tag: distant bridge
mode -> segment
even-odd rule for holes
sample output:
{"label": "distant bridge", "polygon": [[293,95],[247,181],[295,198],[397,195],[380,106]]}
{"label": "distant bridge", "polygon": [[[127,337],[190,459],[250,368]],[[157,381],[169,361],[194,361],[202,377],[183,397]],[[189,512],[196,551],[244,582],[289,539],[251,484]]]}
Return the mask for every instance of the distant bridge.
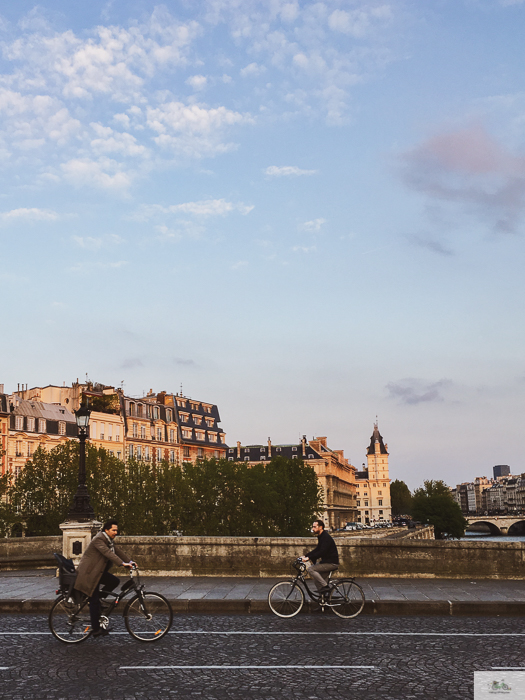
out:
{"label": "distant bridge", "polygon": [[491,535],[521,535],[525,534],[525,515],[515,516],[469,516],[466,518],[470,526],[483,524],[489,528]]}

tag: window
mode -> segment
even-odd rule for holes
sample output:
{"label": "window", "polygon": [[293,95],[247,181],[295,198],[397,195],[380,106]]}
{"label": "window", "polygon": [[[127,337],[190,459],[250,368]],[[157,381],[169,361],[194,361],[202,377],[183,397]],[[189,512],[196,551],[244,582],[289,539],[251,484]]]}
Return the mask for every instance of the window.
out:
{"label": "window", "polygon": [[35,428],[35,418],[27,418],[27,430],[33,432],[34,432]]}
{"label": "window", "polygon": [[15,419],[15,429],[18,430],[23,430],[23,416],[16,416]]}
{"label": "window", "polygon": [[202,417],[197,415],[194,415],[192,416],[194,424],[198,425],[202,424]]}
{"label": "window", "polygon": [[32,456],[33,452],[34,443],[32,442],[28,442],[27,445],[27,456],[30,457]]}
{"label": "window", "polygon": [[120,437],[119,426],[116,426],[115,439],[116,442],[120,441]]}
{"label": "window", "polygon": [[63,421],[59,421],[59,435],[66,435],[66,423]]}
{"label": "window", "polygon": [[142,448],[139,444],[137,447],[136,445],[136,457],[138,460],[142,459]]}
{"label": "window", "polygon": [[297,455],[292,455],[292,459],[297,459]]}
{"label": "window", "polygon": [[235,453],[234,452],[234,448],[231,448],[227,451],[231,454]]}
{"label": "window", "polygon": [[220,456],[220,454],[218,450],[215,450],[214,452],[214,456],[215,458],[219,458]]}
{"label": "window", "polygon": [[159,409],[156,405],[154,408],[153,406],[153,418],[156,420],[160,419],[159,418]]}
{"label": "window", "polygon": [[190,448],[186,446],[183,449],[183,456],[186,457],[190,457]]}
{"label": "window", "polygon": [[121,457],[121,453],[122,455],[121,451],[117,451],[117,457],[120,461]]}
{"label": "window", "polygon": [[314,455],[313,454],[309,454],[308,457],[309,459],[313,459],[314,457]]}
{"label": "window", "polygon": [[365,511],[365,515],[369,515],[369,511],[367,511],[369,510]]}
{"label": "window", "polygon": [[180,415],[180,421],[183,422],[187,422],[190,415],[182,413]]}
{"label": "window", "polygon": [[357,506],[360,506],[361,504],[360,500],[357,501]]}
{"label": "window", "polygon": [[129,415],[133,416],[136,415],[136,408],[134,403],[130,403],[129,406]]}
{"label": "window", "polygon": [[16,441],[16,456],[22,456],[22,442],[20,441]]}
{"label": "window", "polygon": [[192,431],[187,429],[183,429],[182,432],[183,438],[190,439],[192,438]]}
{"label": "window", "polygon": [[112,440],[112,427],[113,427],[109,422],[106,427],[107,429],[107,438],[108,440]]}
{"label": "window", "polygon": [[100,440],[104,440],[105,430],[105,425],[106,424],[102,423],[100,425],[100,433],[99,438]]}
{"label": "window", "polygon": [[162,461],[162,452],[161,448],[157,448],[156,453],[156,461],[158,462]]}
{"label": "window", "polygon": [[281,447],[278,446],[277,448],[276,446],[276,450],[277,452],[281,452]]}
{"label": "window", "polygon": [[365,500],[364,504],[366,508],[368,505],[368,500]]}
{"label": "window", "polygon": [[266,459],[266,455],[261,455],[260,458],[261,461],[265,461]]}
{"label": "window", "polygon": [[244,459],[244,461],[249,461],[250,457],[249,459],[249,456],[245,456]]}
{"label": "window", "polygon": [[214,427],[214,419],[212,418],[206,418],[206,423],[208,427]]}
{"label": "window", "polygon": [[204,441],[205,439],[205,433],[202,431],[196,431],[196,438],[197,440]]}
{"label": "window", "polygon": [[261,452],[265,452],[265,447],[261,447],[260,450]]}
{"label": "window", "polygon": [[129,447],[129,456],[131,460],[134,456],[134,447],[135,446],[131,445]]}
{"label": "window", "polygon": [[198,448],[197,453],[197,457],[200,458],[204,457],[204,452],[203,448]]}
{"label": "window", "polygon": [[383,505],[383,503],[382,499],[379,499],[378,501],[378,505],[381,506]]}
{"label": "window", "polygon": [[149,418],[151,418],[151,406],[148,404],[146,407],[146,416]]}
{"label": "window", "polygon": [[364,496],[368,496],[368,492],[364,492]]}
{"label": "window", "polygon": [[383,510],[379,510],[379,514],[382,515],[383,514]]}
{"label": "window", "polygon": [[169,455],[169,459],[170,463],[174,463],[175,461],[175,452],[174,450],[170,450]]}
{"label": "window", "polygon": [[172,444],[175,440],[175,433],[174,429],[170,429],[169,434],[169,440]]}
{"label": "window", "polygon": [[167,423],[172,422],[172,413],[171,409],[167,409],[166,412],[166,421],[169,422]]}
{"label": "window", "polygon": [[162,441],[162,428],[158,427],[157,430],[157,441]]}
{"label": "window", "polygon": [[296,452],[297,450],[297,446],[293,446],[292,449],[292,451]]}
{"label": "window", "polygon": [[142,417],[143,415],[143,406],[142,404],[138,404],[137,407],[137,415],[138,417]]}
{"label": "window", "polygon": [[133,431],[133,437],[136,438],[138,437],[138,427],[137,423],[133,423],[132,429]]}
{"label": "window", "polygon": [[184,407],[186,406],[186,402],[185,401],[181,399],[177,399],[177,405],[180,407]]}
{"label": "window", "polygon": [[382,491],[378,491],[378,495],[382,495]]}
{"label": "window", "polygon": [[140,435],[141,439],[145,439],[146,437],[146,429],[145,425],[141,425],[140,430]]}
{"label": "window", "polygon": [[191,410],[196,411],[198,411],[199,407],[199,404],[197,403],[190,402]]}
{"label": "window", "polygon": [[211,406],[203,406],[204,411],[207,413],[211,413]]}
{"label": "window", "polygon": [[244,448],[245,453],[246,452],[249,452],[250,451],[249,448]]}
{"label": "window", "polygon": [[214,433],[208,433],[208,440],[211,442],[217,442],[217,435]]}
{"label": "window", "polygon": [[145,455],[145,459],[146,461],[150,461],[150,450],[149,446],[145,446],[144,451]]}
{"label": "window", "polygon": [[234,461],[234,458],[232,457],[228,457],[228,461]]}
{"label": "window", "polygon": [[386,487],[386,483],[383,483],[383,487],[387,488]]}

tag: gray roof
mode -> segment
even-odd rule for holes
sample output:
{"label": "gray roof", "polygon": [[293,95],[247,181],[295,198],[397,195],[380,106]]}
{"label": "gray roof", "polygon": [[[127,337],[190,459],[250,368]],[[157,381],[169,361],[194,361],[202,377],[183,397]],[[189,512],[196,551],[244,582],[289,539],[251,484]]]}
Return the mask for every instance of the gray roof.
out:
{"label": "gray roof", "polygon": [[33,400],[28,400],[18,399],[13,411],[14,415],[21,415],[50,420],[55,421],[63,421],[72,423],[76,423],[76,417],[68,409],[58,404],[54,404],[44,403]]}

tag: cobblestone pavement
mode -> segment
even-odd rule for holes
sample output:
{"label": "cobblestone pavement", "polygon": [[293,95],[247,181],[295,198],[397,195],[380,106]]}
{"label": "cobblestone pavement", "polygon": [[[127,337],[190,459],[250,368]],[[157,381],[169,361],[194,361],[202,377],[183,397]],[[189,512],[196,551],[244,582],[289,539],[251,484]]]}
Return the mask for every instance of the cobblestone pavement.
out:
{"label": "cobblestone pavement", "polygon": [[373,617],[362,616],[354,620],[342,620],[328,614],[302,614],[287,621],[270,615],[230,616],[176,615],[171,633],[154,644],[141,644],[128,635],[119,616],[112,618],[114,629],[110,636],[73,645],[61,644],[50,635],[45,616],[0,615],[0,697],[4,700],[143,700],[178,697],[211,700],[275,700],[283,698],[361,700],[471,700],[473,693],[473,671],[490,670],[492,666],[525,666],[525,627],[522,618]]}

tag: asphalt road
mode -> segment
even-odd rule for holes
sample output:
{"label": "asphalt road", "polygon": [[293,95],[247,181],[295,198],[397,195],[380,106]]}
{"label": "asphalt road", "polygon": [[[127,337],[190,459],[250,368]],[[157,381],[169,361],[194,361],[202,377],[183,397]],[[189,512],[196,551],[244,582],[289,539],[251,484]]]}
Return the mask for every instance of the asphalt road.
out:
{"label": "asphalt road", "polygon": [[23,700],[144,700],[176,697],[209,700],[233,700],[297,698],[304,700],[339,699],[380,700],[458,700],[473,697],[473,671],[500,667],[525,667],[525,626],[523,618],[382,617],[362,616],[354,620],[342,620],[328,614],[302,614],[290,620],[282,620],[270,615],[206,616],[175,616],[172,631],[167,637],[152,644],[139,643],[127,635],[121,617],[113,618],[114,631],[110,636],[65,646],[48,633],[46,616],[6,615],[0,616],[0,698]]}

